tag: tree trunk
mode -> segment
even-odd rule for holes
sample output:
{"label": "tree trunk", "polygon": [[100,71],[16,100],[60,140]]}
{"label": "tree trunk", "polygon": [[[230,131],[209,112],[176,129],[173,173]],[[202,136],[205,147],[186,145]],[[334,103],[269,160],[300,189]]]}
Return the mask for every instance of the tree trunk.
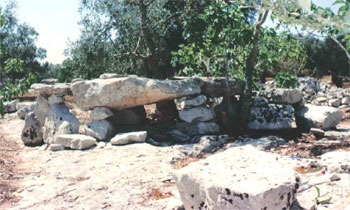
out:
{"label": "tree trunk", "polygon": [[253,74],[255,69],[257,53],[258,53],[259,41],[259,37],[260,29],[262,25],[266,20],[268,13],[268,11],[263,12],[265,13],[259,15],[259,17],[258,21],[255,26],[254,33],[253,41],[253,45],[250,52],[248,57],[246,60],[246,70],[245,74],[246,82],[244,90],[240,100],[240,111],[241,117],[240,117],[242,121],[240,129],[242,133],[245,130],[248,123],[250,119],[251,105],[252,92],[253,86]]}
{"label": "tree trunk", "polygon": [[147,9],[148,5],[145,4],[144,0],[139,0],[139,5],[138,3],[140,13],[140,17],[141,33],[143,38],[144,38],[147,49],[146,62],[143,62],[148,65],[144,67],[149,71],[147,73],[149,77],[153,77],[157,75],[158,67],[158,59],[156,56],[156,49],[155,44],[152,38],[152,35],[149,28],[148,24],[148,20]]}

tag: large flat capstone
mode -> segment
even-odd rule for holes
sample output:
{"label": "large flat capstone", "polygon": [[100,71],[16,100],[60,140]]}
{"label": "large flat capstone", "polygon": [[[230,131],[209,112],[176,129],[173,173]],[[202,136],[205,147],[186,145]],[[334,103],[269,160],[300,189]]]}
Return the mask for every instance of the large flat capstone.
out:
{"label": "large flat capstone", "polygon": [[127,77],[106,79],[98,79],[87,81],[76,82],[71,86],[74,98],[78,106],[84,110],[88,110],[99,106],[103,106],[121,110],[122,109],[134,107],[152,103],[164,100],[168,100],[186,96],[199,94],[201,90],[199,84],[191,79],[187,80],[158,80],[131,76]]}
{"label": "large flat capstone", "polygon": [[299,185],[300,180],[296,175],[290,159],[280,156],[260,151],[252,146],[246,146],[231,148],[221,153],[211,156],[206,159],[195,162],[175,172],[175,181],[185,208],[186,209],[231,210],[233,209],[240,210],[252,209],[257,210],[266,209],[273,210],[290,209],[294,199],[294,194]]}

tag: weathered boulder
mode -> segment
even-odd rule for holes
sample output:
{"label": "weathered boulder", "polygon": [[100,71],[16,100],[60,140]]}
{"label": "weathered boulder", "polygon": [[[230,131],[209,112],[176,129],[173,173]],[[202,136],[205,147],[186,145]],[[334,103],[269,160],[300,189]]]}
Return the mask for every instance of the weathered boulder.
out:
{"label": "weathered boulder", "polygon": [[59,103],[63,103],[65,100],[63,95],[52,95],[48,97],[48,103],[51,104]]}
{"label": "weathered boulder", "polygon": [[110,143],[113,145],[122,145],[134,143],[141,143],[145,142],[145,141],[147,137],[147,132],[145,131],[137,131],[139,132],[122,133],[118,134],[114,137],[111,139]]}
{"label": "weathered boulder", "polygon": [[99,79],[88,81],[77,82],[71,85],[74,98],[78,106],[84,110],[88,110],[100,106],[110,107],[119,110],[152,103],[160,101],[173,99],[190,95],[195,95],[200,93],[200,88],[198,84],[192,80],[157,80],[138,77],[129,77],[106,79]]}
{"label": "weathered boulder", "polygon": [[146,120],[146,112],[144,107],[142,106],[138,106],[136,107],[130,108],[114,112],[112,120],[114,125],[136,125],[144,123]]}
{"label": "weathered boulder", "polygon": [[25,117],[29,112],[33,112],[35,108],[36,103],[34,102],[26,102],[24,103],[18,103],[16,107],[17,111],[17,116],[21,119],[25,119]]}
{"label": "weathered boulder", "polygon": [[216,116],[214,110],[210,108],[206,107],[193,107],[195,108],[184,109],[179,112],[179,115],[180,119],[184,121],[189,123],[201,121],[202,122],[209,121],[215,118]]}
{"label": "weathered boulder", "polygon": [[42,95],[39,95],[36,100],[36,105],[34,109],[34,112],[42,127],[43,125],[44,127],[46,117],[48,113],[50,108],[50,104],[48,102],[47,98]]}
{"label": "weathered boulder", "polygon": [[106,107],[95,107],[90,113],[90,119],[94,121],[103,120],[113,116],[113,111],[110,109]]}
{"label": "weathered boulder", "polygon": [[331,99],[328,101],[328,105],[333,107],[337,107],[341,105],[341,99],[339,98],[340,99],[336,98],[335,99]]}
{"label": "weathered boulder", "polygon": [[255,130],[276,130],[287,129],[292,128],[293,122],[295,122],[294,109],[291,105],[281,105],[271,104],[267,106],[269,107],[252,107],[251,110],[251,115],[250,120],[248,124],[248,129]]}
{"label": "weathered boulder", "polygon": [[220,131],[219,125],[213,122],[205,122],[191,123],[181,122],[183,123],[178,123],[175,125],[175,129],[180,131],[185,134],[189,136],[205,135],[214,134],[218,134]]}
{"label": "weathered boulder", "polygon": [[54,95],[70,95],[71,92],[69,83],[65,83],[47,84],[35,83],[30,86],[30,88],[29,92],[39,93],[39,94],[47,96]]}
{"label": "weathered boulder", "polygon": [[41,145],[44,143],[43,140],[43,133],[42,126],[36,116],[33,112],[31,112],[27,114],[25,118],[25,125],[22,131],[21,138],[21,139],[26,146],[34,146]]}
{"label": "weathered boulder", "polygon": [[332,107],[324,106],[318,106],[307,104],[305,107],[296,112],[296,117],[298,128],[300,128],[303,130],[308,130],[311,128],[319,128],[325,130],[333,128],[335,128],[337,124],[341,121],[342,117],[341,112],[337,109]]}
{"label": "weathered boulder", "polygon": [[175,172],[174,177],[178,189],[185,209],[206,209],[210,210],[253,209],[290,209],[294,199],[295,193],[300,183],[300,179],[296,175],[293,165],[288,164],[288,160],[282,158],[281,156],[260,151],[251,146],[231,148],[202,160],[193,163]]}
{"label": "weathered boulder", "polygon": [[79,134],[67,134],[63,135],[57,135],[54,141],[53,144],[58,144],[64,146],[64,147],[78,150],[82,150],[90,147],[94,145],[96,145],[96,139],[90,136],[83,135]]}
{"label": "weathered boulder", "polygon": [[184,100],[179,103],[178,107],[180,110],[188,108],[197,107],[202,105],[206,103],[207,99],[207,97],[203,95],[200,95],[196,97],[191,99]]}
{"label": "weathered boulder", "polygon": [[28,101],[24,102],[18,102],[16,105],[16,109],[17,111],[25,107],[35,107],[36,103],[36,102],[31,101]]}
{"label": "weathered boulder", "polygon": [[26,106],[28,107],[23,107],[23,108],[17,111],[17,116],[21,119],[25,119],[26,115],[34,110],[34,106]]}
{"label": "weathered boulder", "polygon": [[109,121],[105,120],[100,120],[98,121],[92,121],[87,123],[84,128],[85,128],[85,135],[91,136],[99,140],[104,141],[102,140],[107,140],[112,137],[115,133],[115,131],[114,127]]}
{"label": "weathered boulder", "polygon": [[16,100],[8,101],[9,102],[4,102],[4,113],[10,113],[15,112],[17,111],[16,106],[19,101],[17,98]]}
{"label": "weathered boulder", "polygon": [[55,139],[56,136],[63,134],[77,134],[79,130],[79,124],[80,126],[78,119],[71,113],[70,113],[68,108],[63,104],[52,104],[48,112],[43,129],[45,143],[52,143]]}
{"label": "weathered boulder", "polygon": [[208,77],[201,77],[195,79],[200,80],[199,82],[201,86],[201,94],[205,95],[208,97],[213,98],[225,96],[233,96],[239,94],[240,94],[243,89],[244,86],[243,81],[235,78],[229,78],[228,82],[225,77],[220,77],[212,78]]}
{"label": "weathered boulder", "polygon": [[295,104],[301,101],[303,97],[302,92],[298,89],[293,89],[277,88],[273,88],[263,91],[259,92],[259,96],[267,98],[270,103],[279,104]]}

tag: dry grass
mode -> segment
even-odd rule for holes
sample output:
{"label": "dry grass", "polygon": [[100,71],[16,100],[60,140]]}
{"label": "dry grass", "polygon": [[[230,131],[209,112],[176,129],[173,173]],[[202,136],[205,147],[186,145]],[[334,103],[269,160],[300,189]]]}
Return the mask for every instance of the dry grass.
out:
{"label": "dry grass", "polygon": [[166,192],[164,193],[159,190],[161,189],[156,188],[152,188],[154,189],[149,190],[144,197],[143,195],[142,197],[142,201],[139,202],[139,204],[144,204],[151,200],[158,200],[167,198],[172,196],[174,195],[170,192]]}
{"label": "dry grass", "polygon": [[190,163],[199,161],[200,159],[196,157],[188,157],[188,158],[181,160],[179,160],[174,163],[173,164],[173,168],[176,169],[180,169],[190,164]]}

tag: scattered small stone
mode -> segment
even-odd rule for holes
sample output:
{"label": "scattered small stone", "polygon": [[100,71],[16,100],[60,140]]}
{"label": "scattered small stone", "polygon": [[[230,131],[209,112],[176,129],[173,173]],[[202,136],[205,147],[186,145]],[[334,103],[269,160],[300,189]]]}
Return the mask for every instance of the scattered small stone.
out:
{"label": "scattered small stone", "polygon": [[324,137],[325,133],[325,131],[321,129],[315,128],[311,128],[310,131],[311,133],[318,137]]}
{"label": "scattered small stone", "polygon": [[341,180],[340,176],[338,174],[334,174],[331,178],[330,176],[330,180],[333,182]]}
{"label": "scattered small stone", "polygon": [[61,151],[65,149],[65,146],[64,146],[60,144],[50,144],[49,147],[50,150],[53,151]]}

